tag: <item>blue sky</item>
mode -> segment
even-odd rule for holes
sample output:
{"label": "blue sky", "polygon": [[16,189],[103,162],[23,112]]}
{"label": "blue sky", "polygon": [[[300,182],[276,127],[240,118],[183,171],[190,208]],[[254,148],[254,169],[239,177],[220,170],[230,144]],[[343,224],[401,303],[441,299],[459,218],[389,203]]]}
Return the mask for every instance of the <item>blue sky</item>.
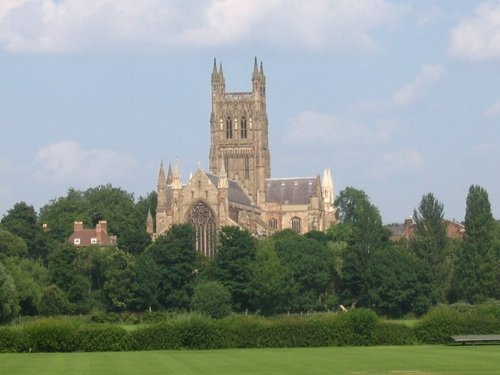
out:
{"label": "blue sky", "polygon": [[385,223],[402,222],[419,203],[423,193],[432,192],[444,205],[446,218],[464,220],[466,194],[471,183],[481,185],[488,191],[494,216],[500,219],[500,1],[282,0],[171,0],[0,0],[0,217],[19,200],[39,207],[66,193],[70,187],[84,189],[109,182],[139,196],[154,190],[160,161],[167,163],[177,157],[184,182],[197,167],[208,168],[210,99],[210,76],[214,57],[223,64],[227,91],[250,91],[254,56],[263,61],[267,82],[267,97],[273,177],[312,176],[331,166],[337,193],[348,185],[365,191],[380,210]]}

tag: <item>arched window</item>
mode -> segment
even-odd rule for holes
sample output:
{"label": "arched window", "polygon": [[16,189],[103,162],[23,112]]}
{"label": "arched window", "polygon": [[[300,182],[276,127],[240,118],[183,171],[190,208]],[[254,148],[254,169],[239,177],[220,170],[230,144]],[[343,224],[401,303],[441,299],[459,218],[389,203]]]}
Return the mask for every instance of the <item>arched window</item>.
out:
{"label": "arched window", "polygon": [[216,223],[215,218],[210,207],[203,202],[199,201],[192,207],[188,221],[192,224],[195,229],[196,235],[196,250],[206,256],[211,257],[215,255],[216,243]]}
{"label": "arched window", "polygon": [[277,228],[277,219],[273,218],[269,220],[269,226],[272,228],[270,229],[276,230]]}
{"label": "arched window", "polygon": [[226,137],[227,139],[231,139],[233,138],[233,134],[232,121],[230,117],[227,117],[226,122]]}
{"label": "arched window", "polygon": [[246,139],[247,137],[247,123],[246,118],[244,115],[241,119],[240,134],[242,139]]}
{"label": "arched window", "polygon": [[296,231],[297,233],[301,233],[301,219],[297,217],[293,217],[292,220],[292,230]]}

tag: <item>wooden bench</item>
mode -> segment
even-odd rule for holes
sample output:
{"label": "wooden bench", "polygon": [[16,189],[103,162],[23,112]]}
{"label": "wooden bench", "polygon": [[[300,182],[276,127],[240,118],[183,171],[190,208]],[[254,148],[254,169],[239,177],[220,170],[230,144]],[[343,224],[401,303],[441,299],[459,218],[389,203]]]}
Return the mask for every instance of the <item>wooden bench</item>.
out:
{"label": "wooden bench", "polygon": [[473,344],[480,343],[500,343],[500,334],[484,334],[480,335],[457,335],[451,336],[455,343],[460,343],[464,345],[469,343],[475,345]]}

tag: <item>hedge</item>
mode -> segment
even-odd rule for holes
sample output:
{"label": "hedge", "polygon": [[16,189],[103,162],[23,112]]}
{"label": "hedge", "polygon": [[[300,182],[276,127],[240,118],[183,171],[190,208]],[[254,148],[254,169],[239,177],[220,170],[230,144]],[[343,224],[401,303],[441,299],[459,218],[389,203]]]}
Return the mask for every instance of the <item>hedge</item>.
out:
{"label": "hedge", "polygon": [[341,346],[354,345],[405,345],[423,343],[448,343],[450,335],[463,334],[500,333],[500,323],[499,304],[473,309],[458,309],[448,306],[436,308],[427,314],[412,328],[398,322],[380,320],[373,311],[366,309],[352,310],[347,313],[326,313],[303,316],[284,316],[269,318],[254,316],[233,315],[219,320],[196,314],[174,316],[156,323],[144,324],[132,330],[126,330],[118,324],[85,322],[81,319],[63,318],[45,318],[25,322],[18,326],[0,327],[0,352],[51,352],[150,350],[295,347]]}

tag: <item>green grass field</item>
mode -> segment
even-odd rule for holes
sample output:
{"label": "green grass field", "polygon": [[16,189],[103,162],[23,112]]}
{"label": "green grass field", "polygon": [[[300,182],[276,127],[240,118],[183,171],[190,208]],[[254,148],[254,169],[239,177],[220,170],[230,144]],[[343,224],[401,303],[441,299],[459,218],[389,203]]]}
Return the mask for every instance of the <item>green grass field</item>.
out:
{"label": "green grass field", "polygon": [[288,349],[241,349],[202,351],[164,351],[85,353],[64,353],[0,354],[0,374],[25,375],[88,375],[167,375],[171,374],[182,375],[202,374],[206,375],[243,374],[273,375],[316,374],[389,374],[398,375],[461,374],[500,374],[500,345],[478,345],[476,346],[419,346],[373,347],[302,348]]}

